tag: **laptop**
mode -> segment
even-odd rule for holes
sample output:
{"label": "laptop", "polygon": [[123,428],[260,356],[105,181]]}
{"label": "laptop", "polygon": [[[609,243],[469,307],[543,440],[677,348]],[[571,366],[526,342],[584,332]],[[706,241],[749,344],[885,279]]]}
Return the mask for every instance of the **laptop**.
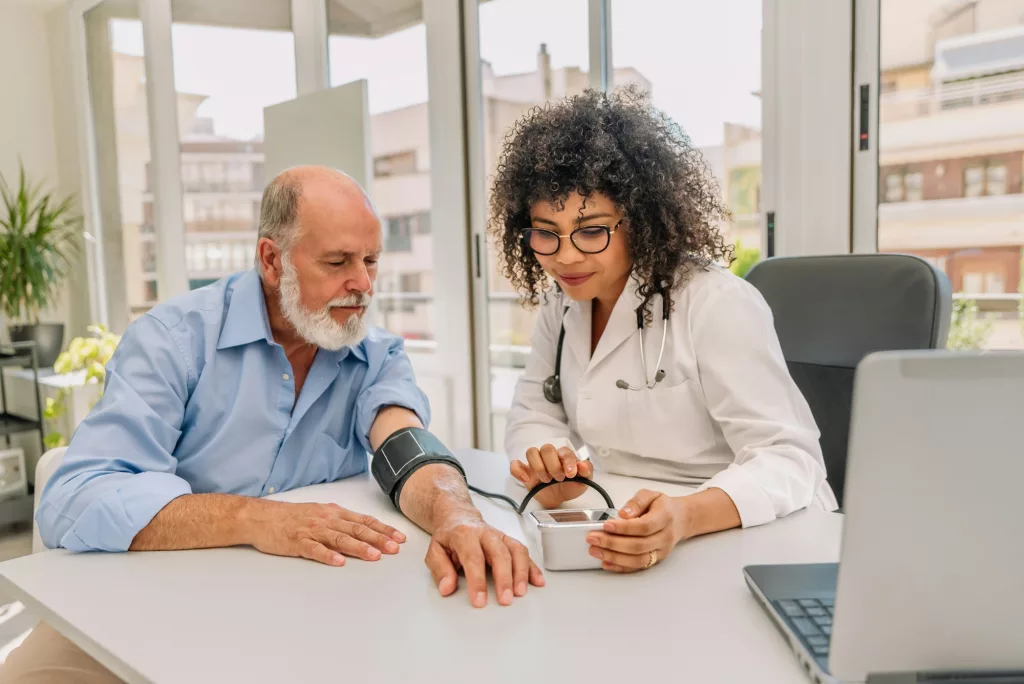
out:
{"label": "laptop", "polygon": [[846,480],[844,530],[840,564],[746,566],[746,581],[816,682],[904,681],[918,681],[929,673],[959,673],[966,681],[1024,682],[1024,353],[910,351],[874,353],[860,364],[856,373]]}

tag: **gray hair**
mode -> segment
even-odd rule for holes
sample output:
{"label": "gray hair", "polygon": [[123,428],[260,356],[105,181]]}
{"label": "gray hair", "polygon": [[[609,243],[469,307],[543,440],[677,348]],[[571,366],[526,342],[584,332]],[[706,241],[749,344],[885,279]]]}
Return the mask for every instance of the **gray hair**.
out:
{"label": "gray hair", "polygon": [[[302,187],[298,178],[293,174],[282,173],[273,179],[267,186],[262,195],[258,233],[258,238],[269,238],[285,253],[289,252],[297,238],[299,233],[298,210]],[[254,259],[254,264],[261,278],[263,277],[263,271],[260,267],[258,251]]]}

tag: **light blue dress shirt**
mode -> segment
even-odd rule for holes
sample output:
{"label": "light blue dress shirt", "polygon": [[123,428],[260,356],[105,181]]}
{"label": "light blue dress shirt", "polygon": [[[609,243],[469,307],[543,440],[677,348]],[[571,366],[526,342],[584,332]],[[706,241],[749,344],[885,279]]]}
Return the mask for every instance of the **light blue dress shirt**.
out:
{"label": "light blue dress shirt", "polygon": [[76,431],[61,465],[44,489],[36,518],[45,545],[73,550],[126,551],[137,533],[170,501],[183,494],[215,492],[254,496],[350,477],[367,469],[368,435],[379,408],[394,405],[410,408],[428,425],[429,402],[417,386],[400,338],[373,328],[360,344],[334,352],[319,349],[296,402],[293,371],[282,347],[272,340],[261,283],[255,270],[238,274],[160,305],[130,325],[108,365],[104,395]]}

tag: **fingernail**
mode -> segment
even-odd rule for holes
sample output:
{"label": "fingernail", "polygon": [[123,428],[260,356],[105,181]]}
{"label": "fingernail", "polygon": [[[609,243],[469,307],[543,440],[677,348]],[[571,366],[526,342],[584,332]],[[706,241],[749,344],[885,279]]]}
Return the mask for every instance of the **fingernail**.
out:
{"label": "fingernail", "polygon": [[593,557],[598,558],[602,558],[602,552],[597,548],[593,546],[589,548],[589,554]]}
{"label": "fingernail", "polygon": [[516,596],[522,597],[526,594],[527,588],[527,583],[524,581],[517,584],[516,589]]}
{"label": "fingernail", "polygon": [[575,468],[571,465],[567,470],[567,475],[568,473],[569,477],[574,477],[575,475]]}
{"label": "fingernail", "polygon": [[368,557],[372,560],[377,560],[381,557],[381,553],[378,549],[374,548],[370,548],[368,551]]}
{"label": "fingernail", "polygon": [[482,592],[477,592],[473,598],[472,602],[475,607],[483,607],[486,603],[486,594]]}
{"label": "fingernail", "polygon": [[502,595],[501,603],[504,605],[510,605],[513,601],[513,593],[511,589],[506,589]]}
{"label": "fingernail", "polygon": [[633,511],[631,507],[627,506],[622,509],[623,514],[627,515],[631,515]]}
{"label": "fingernail", "polygon": [[546,585],[546,580],[543,574],[539,574],[537,578],[536,579],[535,585],[538,586],[542,587]]}
{"label": "fingernail", "polygon": [[393,539],[400,543],[404,542],[408,539],[405,534],[401,532],[396,530],[392,535]]}
{"label": "fingernail", "polygon": [[385,545],[386,550],[391,553],[397,553],[399,549],[398,543],[388,540]]}
{"label": "fingernail", "polygon": [[338,566],[343,566],[345,563],[345,557],[339,554],[335,554],[333,560],[334,564]]}
{"label": "fingernail", "polygon": [[591,534],[586,537],[586,542],[591,545],[595,545],[599,542],[599,537],[595,534]]}
{"label": "fingernail", "polygon": [[613,523],[609,522],[605,522],[604,527],[605,528],[603,528],[605,532],[614,533],[615,531],[615,526]]}

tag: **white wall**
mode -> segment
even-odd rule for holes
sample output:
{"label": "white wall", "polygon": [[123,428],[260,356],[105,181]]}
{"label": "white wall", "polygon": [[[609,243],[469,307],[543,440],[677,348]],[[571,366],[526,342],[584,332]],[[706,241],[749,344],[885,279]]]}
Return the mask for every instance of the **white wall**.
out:
{"label": "white wall", "polygon": [[[75,113],[69,74],[67,15],[65,9],[25,4],[0,7],[0,90],[4,95],[4,105],[0,107],[0,170],[11,184],[15,182],[20,156],[30,177],[61,196],[80,193],[75,123]],[[89,319],[87,285],[83,261],[80,268],[71,274],[68,287],[52,311],[43,312],[43,320],[63,322],[68,326],[65,338],[84,333]],[[6,323],[0,325],[0,338],[7,339]]]}

